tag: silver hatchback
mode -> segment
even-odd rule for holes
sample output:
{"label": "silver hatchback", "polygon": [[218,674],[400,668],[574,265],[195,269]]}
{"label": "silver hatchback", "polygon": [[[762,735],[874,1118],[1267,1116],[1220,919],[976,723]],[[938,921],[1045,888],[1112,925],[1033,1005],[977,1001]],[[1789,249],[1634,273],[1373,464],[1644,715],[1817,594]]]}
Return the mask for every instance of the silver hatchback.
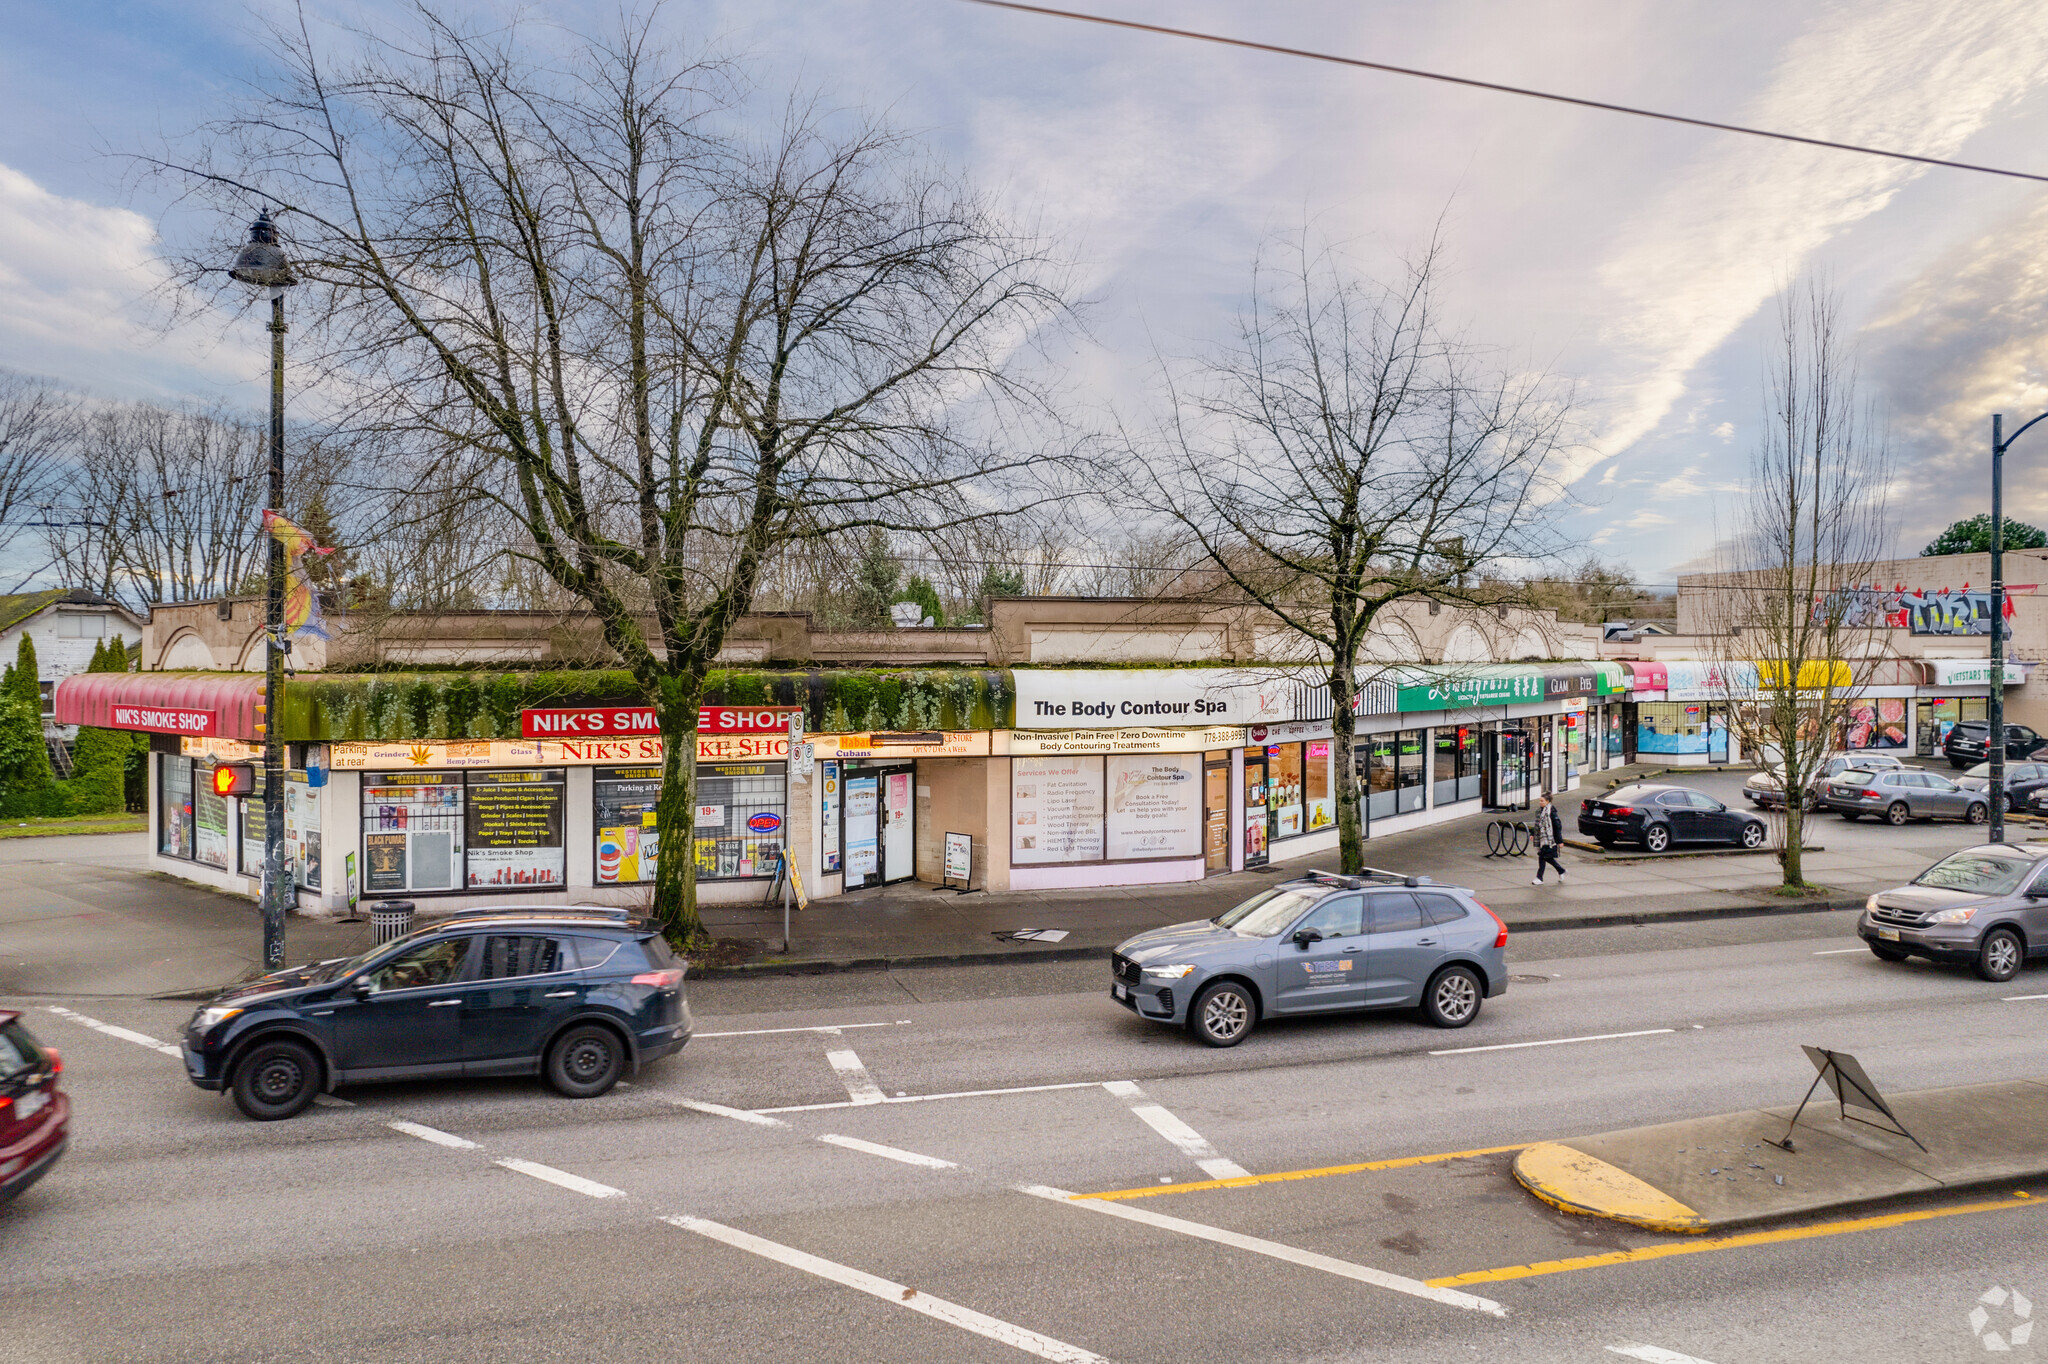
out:
{"label": "silver hatchback", "polygon": [[1180,924],[1138,935],[1120,945],[1112,956],[1112,996],[1143,1019],[1185,1027],[1214,1048],[1237,1045],[1263,1016],[1419,1006],[1431,1024],[1461,1028],[1478,1016],[1482,1000],[1506,993],[1506,925],[1466,889],[1371,869],[1358,877],[1318,872],[1269,888],[1213,919]]}
{"label": "silver hatchback", "polygon": [[1864,814],[1878,815],[1893,825],[1902,825],[1913,819],[1951,818],[1982,825],[1989,816],[1988,797],[1982,792],[1969,790],[1938,774],[1911,769],[1883,771],[1849,770],[1829,780],[1824,787],[1826,805],[1852,822]]}

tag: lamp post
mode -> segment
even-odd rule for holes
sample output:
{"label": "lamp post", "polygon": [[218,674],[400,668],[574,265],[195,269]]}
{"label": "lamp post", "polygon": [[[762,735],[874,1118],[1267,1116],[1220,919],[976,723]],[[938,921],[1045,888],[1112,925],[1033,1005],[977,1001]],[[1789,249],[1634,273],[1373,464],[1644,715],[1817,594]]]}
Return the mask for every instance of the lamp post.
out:
{"label": "lamp post", "polygon": [[1993,415],[1992,498],[1990,554],[1991,574],[1991,644],[1987,712],[1988,725],[1987,744],[1990,837],[1993,844],[2005,841],[2005,744],[2003,714],[2004,606],[2002,523],[2002,458],[2010,444],[2048,414],[2044,412],[2025,423],[2006,438],[2002,432],[2002,414]]}
{"label": "lamp post", "polygon": [[[270,537],[266,580],[266,624],[267,632],[264,728],[264,819],[265,841],[262,884],[263,958],[266,970],[280,970],[284,963],[284,937],[287,912],[283,839],[285,753],[280,730],[280,695],[283,677],[285,565],[284,546],[274,535]],[[284,290],[297,282],[277,241],[276,228],[268,212],[261,213],[251,226],[249,239],[229,272],[238,281],[267,290],[271,305],[271,391],[268,506],[280,514],[284,497]]]}

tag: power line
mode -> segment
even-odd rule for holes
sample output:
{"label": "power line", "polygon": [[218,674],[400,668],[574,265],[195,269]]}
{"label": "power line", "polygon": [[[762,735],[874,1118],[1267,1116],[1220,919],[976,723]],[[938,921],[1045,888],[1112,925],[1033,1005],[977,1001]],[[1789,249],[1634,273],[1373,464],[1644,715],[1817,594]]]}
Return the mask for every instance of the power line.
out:
{"label": "power line", "polygon": [[1005,0],[965,0],[983,6],[1188,39],[1441,82],[1461,86],[1720,131],[1878,157],[2044,183],[2048,183],[2048,175],[1949,160],[1680,115],[1437,72],[1304,49]]}

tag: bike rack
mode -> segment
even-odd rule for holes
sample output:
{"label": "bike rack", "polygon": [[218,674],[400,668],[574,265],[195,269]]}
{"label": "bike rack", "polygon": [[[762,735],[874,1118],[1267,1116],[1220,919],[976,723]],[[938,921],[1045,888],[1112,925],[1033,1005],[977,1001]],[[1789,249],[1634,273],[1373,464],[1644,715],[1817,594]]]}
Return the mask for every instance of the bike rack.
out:
{"label": "bike rack", "polygon": [[1534,827],[1527,821],[1497,819],[1489,823],[1487,831],[1488,858],[1526,856],[1535,835]]}

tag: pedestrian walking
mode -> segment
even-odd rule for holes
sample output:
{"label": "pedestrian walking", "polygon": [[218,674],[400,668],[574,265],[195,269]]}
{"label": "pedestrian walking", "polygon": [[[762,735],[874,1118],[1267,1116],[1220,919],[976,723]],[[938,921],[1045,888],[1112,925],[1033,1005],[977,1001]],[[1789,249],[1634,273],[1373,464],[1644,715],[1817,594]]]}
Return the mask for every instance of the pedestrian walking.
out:
{"label": "pedestrian walking", "polygon": [[1555,867],[1560,884],[1566,873],[1559,856],[1562,840],[1561,818],[1550,796],[1546,794],[1539,797],[1537,816],[1537,837],[1539,860],[1534,884],[1542,885],[1545,866]]}

